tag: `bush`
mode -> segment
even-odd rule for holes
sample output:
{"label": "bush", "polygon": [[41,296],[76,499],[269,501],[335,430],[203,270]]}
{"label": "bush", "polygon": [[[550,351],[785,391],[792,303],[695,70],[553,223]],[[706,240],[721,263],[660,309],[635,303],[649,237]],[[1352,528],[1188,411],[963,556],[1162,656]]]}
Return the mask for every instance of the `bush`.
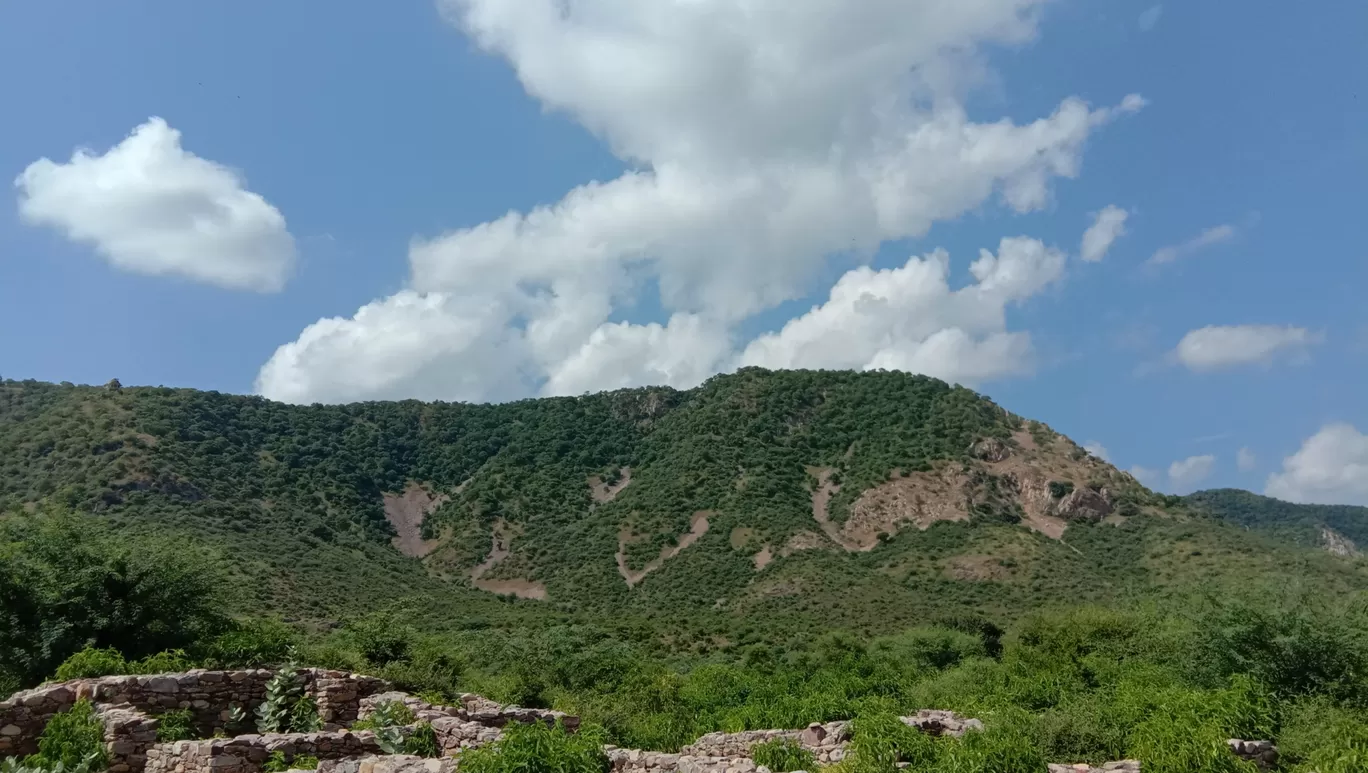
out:
{"label": "bush", "polygon": [[157,739],[161,742],[171,742],[183,740],[189,740],[195,737],[191,712],[187,709],[176,709],[164,713],[158,718]]}
{"label": "bush", "polygon": [[1292,763],[1291,770],[1295,773],[1355,773],[1368,769],[1368,712],[1335,705],[1323,697],[1300,702],[1289,710],[1278,742],[1284,763]]}
{"label": "bush", "polygon": [[122,675],[128,673],[128,665],[122,653],[112,648],[97,648],[88,646],[69,657],[57,667],[54,677],[55,681],[62,681],[111,675]]}
{"label": "bush", "polygon": [[374,730],[391,727],[404,726],[414,723],[416,718],[413,711],[401,701],[387,701],[378,704],[366,718],[359,720],[352,725],[352,730],[361,730],[365,729]]}
{"label": "bush", "polygon": [[214,638],[205,648],[205,662],[213,668],[253,668],[279,665],[287,659],[291,647],[297,640],[297,633],[285,624],[275,620],[259,619],[235,622],[231,629]]}
{"label": "bush", "polygon": [[195,663],[188,658],[183,650],[176,649],[162,652],[148,657],[130,664],[128,673],[141,674],[161,674],[187,671],[195,667]]}
{"label": "bush", "polygon": [[788,773],[792,771],[814,771],[816,767],[816,758],[812,752],[791,739],[782,738],[758,744],[751,748],[751,756],[757,765],[762,765],[777,773]]}
{"label": "bush", "polygon": [[108,756],[104,741],[105,729],[89,700],[80,700],[67,711],[57,714],[50,719],[39,738],[38,752],[25,760],[27,766],[51,769],[60,765],[68,770],[100,771],[108,766]]}
{"label": "bush", "polygon": [[528,724],[515,723],[505,728],[503,737],[491,745],[464,752],[461,758],[462,773],[606,773],[612,765],[602,750],[603,736],[591,728],[584,727],[576,734],[567,733],[563,726],[549,727],[540,723]]}
{"label": "bush", "polygon": [[441,749],[434,728],[428,723],[424,722],[418,725],[410,735],[405,739],[404,750],[406,754],[429,758],[441,757]]}

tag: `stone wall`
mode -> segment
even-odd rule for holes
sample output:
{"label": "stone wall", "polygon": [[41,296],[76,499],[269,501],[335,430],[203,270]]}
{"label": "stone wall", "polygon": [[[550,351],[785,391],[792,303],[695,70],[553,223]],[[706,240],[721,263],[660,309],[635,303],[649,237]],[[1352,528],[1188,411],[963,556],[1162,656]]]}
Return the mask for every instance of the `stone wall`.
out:
{"label": "stone wall", "polygon": [[1131,760],[1108,762],[1097,768],[1084,763],[1070,765],[1058,764],[1051,764],[1047,766],[1049,773],[1141,773],[1141,766],[1139,761]]}
{"label": "stone wall", "polygon": [[1263,740],[1252,741],[1236,739],[1229,739],[1227,743],[1232,752],[1241,759],[1253,763],[1262,770],[1271,770],[1276,768],[1280,757],[1278,749],[1271,741]]}
{"label": "stone wall", "polygon": [[802,730],[761,730],[732,733],[708,733],[681,750],[682,754],[688,756],[725,758],[730,757],[749,757],[753,746],[782,739],[791,740],[813,752],[820,763],[836,762],[844,757],[844,747],[849,737],[849,722],[833,722],[824,724],[815,723]]}
{"label": "stone wall", "polygon": [[145,773],[260,773],[263,764],[273,752],[281,751],[288,760],[298,756],[309,756],[329,760],[383,754],[372,731],[340,731],[335,732],[249,735],[197,741],[182,741],[152,746],[146,753]]}
{"label": "stone wall", "polygon": [[[156,716],[169,710],[189,709],[196,732],[207,737],[217,730],[233,731],[227,726],[230,707],[240,706],[249,713],[265,699],[266,684],[274,673],[267,670],[220,671],[194,670],[179,674],[98,677],[45,685],[19,693],[0,703],[0,757],[35,753],[38,738],[50,717],[71,708],[78,700],[89,699],[97,707],[120,707],[150,715],[154,735]],[[356,720],[362,698],[389,688],[383,680],[339,671],[307,669],[301,671],[307,693],[317,701],[321,718],[331,730]]]}
{"label": "stone wall", "polygon": [[424,758],[407,755],[387,755],[385,756],[372,756],[341,760],[321,761],[317,769],[317,773],[452,773],[456,767],[456,760],[450,757],[438,759]]}
{"label": "stone wall", "polygon": [[616,773],[768,773],[768,769],[757,765],[750,757],[738,756],[712,756],[688,754],[676,754],[624,749],[608,746],[604,750]]}
{"label": "stone wall", "polygon": [[128,773],[144,770],[148,751],[157,741],[157,720],[142,711],[126,707],[102,707],[98,713],[105,727],[105,741],[109,754],[109,773]]}

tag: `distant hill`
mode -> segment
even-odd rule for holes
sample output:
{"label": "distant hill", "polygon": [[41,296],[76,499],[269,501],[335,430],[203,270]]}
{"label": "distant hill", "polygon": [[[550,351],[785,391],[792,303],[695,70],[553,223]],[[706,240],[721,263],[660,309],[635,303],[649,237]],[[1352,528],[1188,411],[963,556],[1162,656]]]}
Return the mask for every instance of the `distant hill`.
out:
{"label": "distant hill", "polygon": [[400,600],[420,608],[434,626],[474,626],[515,615],[635,624],[676,646],[842,628],[868,635],[968,613],[1006,622],[1041,606],[1175,593],[1190,589],[1299,581],[1337,592],[1368,587],[1366,562],[1319,549],[1318,524],[1359,545],[1368,544],[1361,515],[1333,508],[1307,510],[1241,492],[1208,492],[1185,499],[1158,495],[1043,424],[1013,415],[973,391],[907,373],[742,370],[686,391],[650,388],[490,405],[406,401],[301,407],[240,396],[180,389],[0,382],[0,513],[53,505],[94,513],[125,530],[168,533],[218,547],[231,563],[253,609],[318,622]]}
{"label": "distant hill", "polygon": [[1368,547],[1368,507],[1336,505],[1310,505],[1294,504],[1236,489],[1217,489],[1193,493],[1184,499],[1193,507],[1232,523],[1252,529],[1257,529],[1307,547],[1319,547],[1339,555],[1360,555],[1363,548]]}

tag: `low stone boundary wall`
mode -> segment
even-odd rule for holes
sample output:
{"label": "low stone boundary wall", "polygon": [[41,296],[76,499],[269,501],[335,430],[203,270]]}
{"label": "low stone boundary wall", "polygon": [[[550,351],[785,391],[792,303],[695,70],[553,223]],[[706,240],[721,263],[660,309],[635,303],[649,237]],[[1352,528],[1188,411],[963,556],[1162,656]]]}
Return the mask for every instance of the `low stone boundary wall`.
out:
{"label": "low stone boundary wall", "polygon": [[559,711],[508,706],[504,706],[478,695],[466,693],[460,696],[458,706],[446,706],[431,704],[408,693],[392,691],[372,694],[359,701],[358,717],[363,719],[369,716],[381,704],[392,702],[401,703],[410,709],[420,721],[431,721],[439,717],[452,717],[487,727],[500,728],[514,722],[529,724],[540,722],[552,726],[560,722],[570,733],[578,730],[579,718]]}
{"label": "low stone boundary wall", "polygon": [[[226,727],[230,707],[239,706],[249,712],[265,700],[265,689],[274,672],[267,670],[212,671],[199,669],[179,674],[111,676],[49,684],[15,694],[0,704],[0,756],[15,756],[35,753],[37,739],[51,717],[70,708],[79,700],[88,699],[98,706],[124,706],[154,716],[173,709],[190,709],[196,730],[205,736]],[[388,682],[371,677],[321,669],[302,669],[306,693],[315,699],[324,725],[338,728],[357,719],[362,698],[389,688]]]}
{"label": "low stone boundary wall", "polygon": [[831,751],[842,748],[849,738],[849,722],[838,721],[824,724],[815,723],[802,730],[759,730],[730,733],[715,732],[703,735],[693,743],[681,749],[681,754],[692,756],[715,757],[749,757],[752,748],[757,745],[783,739],[791,740],[812,751],[821,759],[824,754],[829,755]]}
{"label": "low stone boundary wall", "polygon": [[383,755],[383,750],[376,744],[375,733],[368,731],[343,731],[337,732],[249,735],[227,738],[159,744],[147,750],[145,773],[189,773],[197,771],[204,773],[260,773],[263,764],[273,752],[282,751],[288,760],[298,756],[309,756],[324,760],[333,760],[370,755]]}
{"label": "low stone boundary wall", "polygon": [[105,740],[109,755],[109,773],[130,773],[144,769],[149,749],[157,742],[157,720],[140,711],[127,707],[108,707],[100,710],[99,715],[105,727]]}
{"label": "low stone boundary wall", "polygon": [[751,758],[742,756],[711,756],[687,754],[671,754],[656,752],[622,749],[606,745],[604,749],[616,773],[768,773],[768,769],[757,765]]}

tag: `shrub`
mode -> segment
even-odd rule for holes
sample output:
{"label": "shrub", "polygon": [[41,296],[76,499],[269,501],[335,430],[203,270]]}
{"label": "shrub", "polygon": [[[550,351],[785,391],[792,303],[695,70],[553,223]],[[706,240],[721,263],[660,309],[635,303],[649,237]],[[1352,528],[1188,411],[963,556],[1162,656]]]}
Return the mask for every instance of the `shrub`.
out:
{"label": "shrub", "polygon": [[276,671],[266,686],[266,700],[257,707],[257,730],[262,733],[297,732],[312,732],[322,727],[315,702],[304,695],[304,681],[292,659]]}
{"label": "shrub", "polygon": [[418,725],[410,735],[404,740],[404,753],[429,758],[441,757],[441,750],[434,728],[428,723],[424,722]]}
{"label": "shrub", "polygon": [[103,770],[108,764],[108,755],[104,741],[105,729],[89,700],[80,700],[67,711],[57,714],[50,719],[39,738],[38,752],[25,760],[25,764],[34,767],[51,769],[60,765],[68,771],[76,770],[91,771]]}
{"label": "shrub", "polygon": [[295,631],[283,623],[267,619],[237,621],[231,629],[214,638],[205,648],[205,662],[215,668],[249,668],[278,665],[288,658],[291,647],[297,639]]}
{"label": "shrub", "polygon": [[530,724],[515,723],[505,728],[503,737],[491,745],[464,752],[461,759],[462,773],[606,773],[612,765],[602,750],[603,738],[601,733],[585,726],[576,734],[567,733],[563,726],[549,727],[540,723]]}
{"label": "shrub", "polygon": [[1292,763],[1291,770],[1297,773],[1355,773],[1368,769],[1368,713],[1336,705],[1322,698],[1299,702],[1289,709],[1279,743],[1284,763]]}
{"label": "shrub", "polygon": [[89,678],[110,675],[120,675],[128,673],[128,664],[121,652],[112,648],[97,648],[88,646],[69,657],[57,667],[54,677],[57,682],[74,679]]}
{"label": "shrub", "polygon": [[162,742],[170,742],[194,739],[195,733],[192,722],[192,713],[187,709],[176,709],[164,713],[158,718],[157,739]]}
{"label": "shrub", "polygon": [[174,649],[161,652],[138,661],[129,664],[128,673],[141,674],[157,674],[187,671],[195,666],[183,650]]}
{"label": "shrub", "polygon": [[356,722],[352,726],[352,730],[361,730],[365,729],[376,730],[383,728],[402,726],[413,724],[416,718],[412,710],[401,701],[386,701],[377,705],[367,717]]}
{"label": "shrub", "polygon": [[792,771],[812,771],[816,769],[816,758],[812,752],[791,739],[781,738],[758,744],[751,748],[751,756],[757,765],[762,765],[777,773],[788,773]]}

